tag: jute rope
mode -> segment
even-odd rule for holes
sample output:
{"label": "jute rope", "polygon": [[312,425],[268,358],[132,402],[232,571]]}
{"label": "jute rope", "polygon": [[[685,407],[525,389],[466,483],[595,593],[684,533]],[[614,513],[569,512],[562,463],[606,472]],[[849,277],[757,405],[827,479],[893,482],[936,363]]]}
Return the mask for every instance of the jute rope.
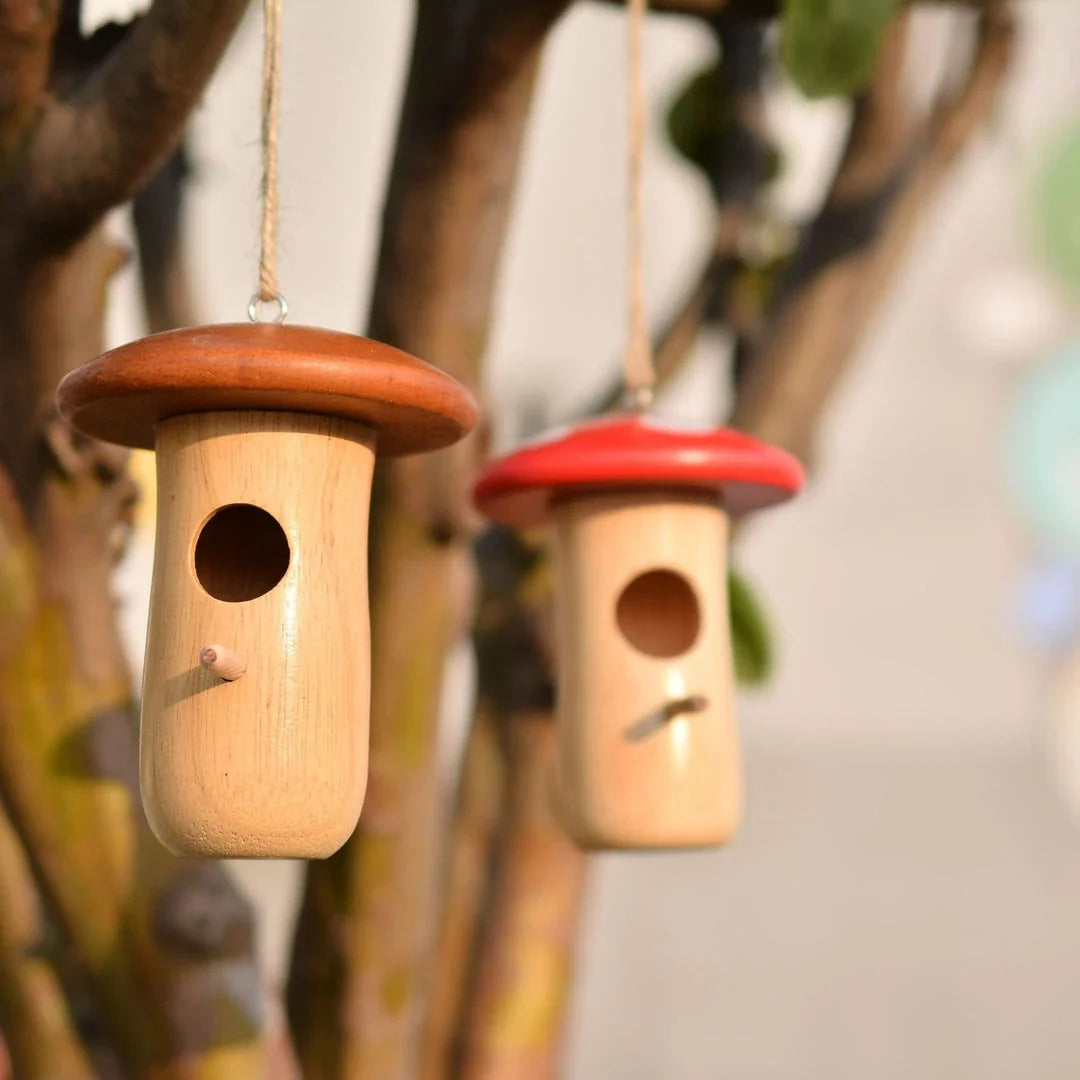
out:
{"label": "jute rope", "polygon": [[278,322],[284,318],[286,306],[279,289],[277,263],[279,205],[278,155],[281,78],[280,68],[281,50],[281,20],[282,0],[263,0],[264,20],[264,47],[261,133],[263,164],[261,187],[262,206],[261,245],[257,293],[248,312],[255,312],[257,302],[275,302],[279,304]]}
{"label": "jute rope", "polygon": [[655,372],[645,299],[644,272],[644,226],[643,161],[646,131],[646,109],[643,73],[643,30],[648,0],[629,0],[628,27],[628,73],[627,92],[629,123],[628,148],[628,222],[629,337],[624,357],[624,372],[628,404],[634,407],[644,407],[651,403],[655,381]]}

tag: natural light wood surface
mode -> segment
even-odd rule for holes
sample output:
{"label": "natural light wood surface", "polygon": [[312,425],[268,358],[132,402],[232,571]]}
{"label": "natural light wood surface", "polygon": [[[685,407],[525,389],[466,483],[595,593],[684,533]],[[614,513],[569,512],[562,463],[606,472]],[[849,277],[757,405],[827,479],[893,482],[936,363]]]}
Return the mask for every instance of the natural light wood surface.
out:
{"label": "natural light wood surface", "polygon": [[563,821],[582,845],[599,848],[674,847],[719,844],[731,839],[741,812],[741,782],[726,590],[727,517],[713,495],[646,492],[582,497],[561,504],[555,511],[559,666],[560,672],[558,794]]}
{"label": "natural light wood surface", "polygon": [[[353,831],[364,797],[368,754],[369,628],[367,605],[367,536],[369,496],[374,457],[372,432],[351,421],[290,413],[224,412],[180,417],[161,423],[157,435],[159,498],[156,552],[145,670],[140,752],[142,793],[147,815],[158,837],[176,852],[195,855],[321,857],[331,854]],[[243,678],[225,682],[200,664],[200,651],[209,643],[220,643],[247,661]],[[218,595],[250,598],[216,600],[203,583]]]}

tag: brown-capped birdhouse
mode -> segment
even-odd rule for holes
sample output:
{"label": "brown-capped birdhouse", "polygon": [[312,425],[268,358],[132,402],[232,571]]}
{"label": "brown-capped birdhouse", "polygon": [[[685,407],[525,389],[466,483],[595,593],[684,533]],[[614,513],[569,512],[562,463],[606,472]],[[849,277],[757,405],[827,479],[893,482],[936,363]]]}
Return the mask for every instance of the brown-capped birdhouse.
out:
{"label": "brown-capped birdhouse", "polygon": [[179,854],[239,857],[327,857],[355,828],[366,789],[369,715],[368,516],[374,458],[446,447],[472,428],[477,412],[469,393],[452,379],[393,347],[348,334],[278,324],[238,324],[185,329],[142,339],[107,353],[66,376],[57,394],[60,411],[79,431],[108,441],[156,450],[158,485],[157,533],[144,675],[140,743],[142,801],[152,828],[165,845]]}
{"label": "brown-capped birdhouse", "polygon": [[791,496],[802,484],[802,469],[792,456],[729,429],[690,431],[663,428],[637,416],[596,421],[526,447],[491,465],[477,481],[474,494],[478,508],[496,521],[521,529],[547,522],[553,527],[556,579],[559,738],[555,797],[565,827],[582,846],[593,848],[661,848],[723,844],[730,839],[740,818],[742,783],[734,705],[734,679],[727,596],[728,518]]}

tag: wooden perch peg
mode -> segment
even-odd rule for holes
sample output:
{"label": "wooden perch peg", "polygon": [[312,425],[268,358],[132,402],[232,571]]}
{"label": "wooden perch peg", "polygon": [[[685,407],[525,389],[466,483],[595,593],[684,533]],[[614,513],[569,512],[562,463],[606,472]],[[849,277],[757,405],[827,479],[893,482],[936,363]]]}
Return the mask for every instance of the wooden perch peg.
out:
{"label": "wooden perch peg", "polygon": [[708,706],[708,702],[704,695],[696,694],[666,703],[661,711],[665,720],[671,720],[681,715],[690,714],[704,711]]}
{"label": "wooden perch peg", "polygon": [[681,716],[706,711],[709,701],[701,694],[681,698],[667,703],[647,715],[627,730],[626,737],[628,741],[641,741],[647,739],[660,732],[672,721]]}
{"label": "wooden perch peg", "polygon": [[[367,781],[370,643],[367,598],[368,505],[376,453],[401,454],[448,445],[472,426],[476,409],[467,392],[447,376],[388,346],[345,334],[266,323],[177,330],[131,343],[76,370],[62,383],[57,402],[72,425],[101,439],[156,449],[159,505],[140,735],[140,779],[146,816],[159,839],[179,855],[318,858],[332,854],[354,831]],[[223,680],[211,694],[191,652],[209,640],[199,653],[200,665]]]}
{"label": "wooden perch peg", "polygon": [[246,661],[237,653],[222,645],[213,644],[205,646],[201,649],[199,658],[201,666],[212,674],[225,681],[229,682],[237,680],[245,673],[247,666]]}

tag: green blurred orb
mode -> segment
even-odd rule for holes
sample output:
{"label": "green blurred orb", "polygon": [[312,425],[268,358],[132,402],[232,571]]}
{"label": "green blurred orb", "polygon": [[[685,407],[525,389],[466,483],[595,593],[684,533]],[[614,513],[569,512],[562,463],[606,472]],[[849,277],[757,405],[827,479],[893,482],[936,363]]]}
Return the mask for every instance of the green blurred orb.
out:
{"label": "green blurred orb", "polygon": [[1065,137],[1056,143],[1039,178],[1036,191],[1037,223],[1040,247],[1049,266],[1071,290],[1080,292],[1080,126],[1074,126]]}
{"label": "green blurred orb", "polygon": [[1006,459],[1009,491],[1014,507],[1046,552],[1074,557],[1080,554],[1080,341],[1075,341],[1055,354],[1026,380],[1017,398],[1006,436]]}

